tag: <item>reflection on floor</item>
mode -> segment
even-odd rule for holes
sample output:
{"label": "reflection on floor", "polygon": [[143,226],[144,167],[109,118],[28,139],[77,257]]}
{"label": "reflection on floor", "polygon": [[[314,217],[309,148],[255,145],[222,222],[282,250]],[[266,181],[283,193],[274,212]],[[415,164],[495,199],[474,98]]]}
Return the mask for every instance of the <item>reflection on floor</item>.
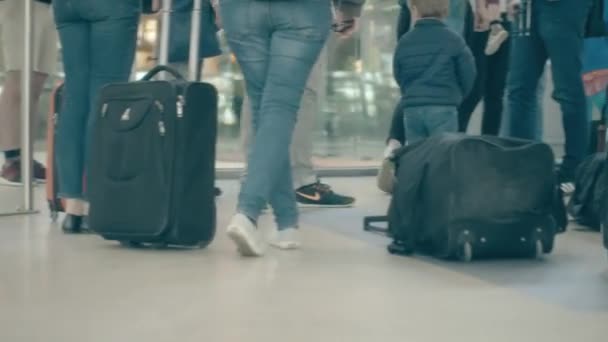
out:
{"label": "reflection on floor", "polygon": [[[0,341],[124,342],[147,341],[280,342],[343,341],[353,342],[408,341],[416,342],[435,341],[540,341],[595,342],[606,341],[608,328],[608,263],[598,235],[574,230],[559,238],[556,253],[540,261],[494,261],[465,264],[442,262],[422,257],[412,259],[390,256],[385,251],[385,238],[361,232],[361,216],[382,213],[389,199],[374,190],[372,179],[327,179],[339,190],[353,190],[359,201],[356,208],[336,210],[306,210],[302,212],[304,250],[291,253],[273,251],[265,258],[249,260],[240,259],[222,231],[210,249],[189,251],[128,250],[94,236],[64,236],[56,224],[50,224],[46,210],[37,216],[0,218]],[[221,182],[226,195],[219,200],[219,228],[223,228],[233,210],[237,182]],[[0,203],[4,207],[12,194],[1,188]]]}

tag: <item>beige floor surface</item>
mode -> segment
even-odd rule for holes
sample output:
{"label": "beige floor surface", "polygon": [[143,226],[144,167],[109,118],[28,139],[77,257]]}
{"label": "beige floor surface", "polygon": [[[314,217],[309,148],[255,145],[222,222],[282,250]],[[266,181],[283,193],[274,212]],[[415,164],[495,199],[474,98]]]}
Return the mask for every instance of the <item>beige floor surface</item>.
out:
{"label": "beige floor surface", "polygon": [[[466,265],[436,261],[421,256],[413,259],[390,256],[384,250],[384,239],[361,232],[361,216],[382,211],[388,199],[374,191],[372,179],[330,179],[340,190],[349,189],[359,198],[357,208],[343,210],[306,210],[302,212],[304,250],[290,253],[273,251],[264,258],[245,260],[239,257],[221,230],[232,212],[236,190],[236,182],[222,182],[226,194],[219,201],[219,234],[214,244],[207,250],[135,250],[123,248],[94,236],[65,236],[49,220],[45,209],[40,215],[0,218],[0,342],[52,341],[63,342],[159,342],[188,341],[237,342],[310,341],[381,342],[389,341],[412,342],[458,341],[469,342],[573,342],[602,342],[608,339],[608,261],[597,234],[574,231],[559,238],[557,252],[541,261],[489,261]],[[6,204],[14,194],[2,187],[0,203]]]}

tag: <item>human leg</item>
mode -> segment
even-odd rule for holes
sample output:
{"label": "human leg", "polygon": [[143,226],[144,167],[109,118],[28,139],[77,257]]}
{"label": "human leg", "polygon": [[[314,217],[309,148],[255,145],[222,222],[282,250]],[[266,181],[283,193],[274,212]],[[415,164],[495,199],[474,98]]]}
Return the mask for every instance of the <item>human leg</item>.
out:
{"label": "human leg", "polygon": [[[21,71],[9,71],[6,75],[6,80],[0,95],[0,128],[2,131],[0,134],[0,151],[5,151],[5,162],[2,167],[1,176],[4,179],[12,183],[16,183],[21,182],[21,163],[20,159],[21,153]],[[44,84],[48,75],[39,72],[33,71],[30,83],[31,85],[31,97],[30,101],[32,110],[30,113],[34,128],[37,121],[38,113],[38,103],[43,90]],[[33,168],[33,177],[37,180],[44,180],[46,177],[46,171],[44,166],[39,162],[34,159]]]}
{"label": "human leg", "polygon": [[459,123],[459,130],[466,133],[471,116],[480,102],[483,96],[486,83],[486,78],[489,71],[488,68],[488,57],[484,54],[484,50],[488,37],[488,31],[483,32],[472,32],[467,43],[473,54],[475,59],[477,74],[474,86],[472,90],[464,100],[458,109],[459,115],[458,119]]}
{"label": "human leg", "polygon": [[405,107],[403,113],[403,118],[405,130],[406,140],[406,144],[413,144],[427,138],[429,134],[425,124],[426,107]]}
{"label": "human leg", "polygon": [[458,131],[458,113],[456,107],[448,106],[430,106],[425,108],[425,114],[422,119],[423,121],[429,136],[439,135],[445,133],[454,133]]}
{"label": "human leg", "polygon": [[[65,74],[63,103],[62,112],[58,119],[57,125],[56,152],[60,194],[62,198],[78,200],[83,198],[83,187],[82,180],[84,169],[84,151],[86,130],[89,111],[90,57],[90,50],[84,47],[89,47],[90,25],[80,17],[76,11],[64,1],[55,1],[53,5],[60,39],[62,46],[62,55]],[[81,212],[67,212],[71,214],[81,215]]]}
{"label": "human leg", "polygon": [[546,47],[551,63],[554,86],[553,98],[560,104],[565,135],[565,155],[560,170],[560,176],[564,182],[574,179],[576,169],[582,160],[587,156],[590,132],[590,124],[586,114],[586,102],[581,74],[582,70],[582,63],[583,35],[585,23],[591,4],[588,0],[578,2],[570,1],[563,1],[549,5],[541,2],[542,10],[539,19],[539,32]]}
{"label": "human leg", "polygon": [[99,92],[103,86],[114,83],[128,82],[130,76],[135,55],[139,17],[130,11],[121,15],[117,12],[117,17],[93,22],[90,29],[90,41],[88,45],[90,58],[90,82],[88,88],[90,101],[87,114],[87,128],[84,140],[85,147],[84,151],[85,173],[89,155],[91,140],[97,117],[98,99]]}
{"label": "human leg", "polygon": [[538,126],[538,98],[537,96],[539,80],[544,71],[547,55],[544,44],[534,27],[529,36],[514,36],[511,41],[511,61],[510,69],[507,79],[507,98],[508,106],[507,123],[506,128],[509,135],[517,138],[528,139],[533,139],[537,138]]}
{"label": "human leg", "polygon": [[[6,151],[6,162],[3,168],[2,177],[12,182],[21,182],[20,152],[21,140],[21,70],[23,66],[23,56],[22,21],[24,6],[23,1],[7,1],[0,3],[0,20],[3,26],[1,39],[4,43],[4,52],[5,67],[7,71],[5,81],[0,98],[0,127],[3,131],[0,135],[0,151]],[[32,7],[34,20],[32,31],[32,76],[30,80],[31,92],[31,113],[32,127],[37,127],[38,119],[38,104],[46,80],[55,70],[57,62],[57,39],[54,21],[49,5],[38,2],[34,2]],[[36,180],[45,180],[46,171],[43,165],[34,160],[33,175]]]}

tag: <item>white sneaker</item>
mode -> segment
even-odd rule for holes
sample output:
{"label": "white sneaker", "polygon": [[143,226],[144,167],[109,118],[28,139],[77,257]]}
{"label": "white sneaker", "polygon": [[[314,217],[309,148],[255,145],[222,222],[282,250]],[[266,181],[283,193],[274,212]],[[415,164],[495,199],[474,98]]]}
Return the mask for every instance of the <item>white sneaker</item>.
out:
{"label": "white sneaker", "polygon": [[280,231],[275,231],[274,236],[271,238],[270,243],[273,247],[284,250],[291,250],[300,248],[301,245],[299,237],[299,229],[293,228],[288,228]]}
{"label": "white sneaker", "polygon": [[261,234],[253,223],[243,214],[236,214],[232,219],[227,229],[227,234],[236,244],[240,254],[247,257],[256,257],[263,256],[265,251],[264,243]]}
{"label": "white sneaker", "polygon": [[492,28],[491,32],[489,36],[485,51],[484,51],[487,56],[494,55],[499,50],[502,45],[507,39],[509,36],[509,32],[504,29],[501,24],[501,26],[497,28]]}
{"label": "white sneaker", "polygon": [[576,190],[575,185],[573,182],[565,182],[567,183],[562,183],[561,182],[560,187],[565,196],[567,196],[572,195],[575,191]]}

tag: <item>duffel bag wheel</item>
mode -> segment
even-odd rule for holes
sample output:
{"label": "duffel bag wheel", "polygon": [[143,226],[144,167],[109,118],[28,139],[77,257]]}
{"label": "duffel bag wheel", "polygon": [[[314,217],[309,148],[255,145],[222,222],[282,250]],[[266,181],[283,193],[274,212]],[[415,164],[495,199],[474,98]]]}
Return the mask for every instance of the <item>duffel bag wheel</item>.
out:
{"label": "duffel bag wheel", "polygon": [[397,241],[393,241],[387,248],[388,252],[393,255],[405,256],[409,256],[413,255],[414,251],[412,248],[407,247],[404,243]]}
{"label": "duffel bag wheel", "polygon": [[544,252],[544,245],[541,239],[536,239],[536,241],[534,243],[534,251],[533,258],[535,259],[539,259],[543,256]]}
{"label": "duffel bag wheel", "polygon": [[128,241],[124,240],[123,241],[119,241],[120,245],[124,247],[132,248],[136,248],[141,247],[141,243],[136,242],[132,241]]}
{"label": "duffel bag wheel", "polygon": [[473,259],[473,247],[471,243],[472,242],[466,241],[462,244],[461,249],[461,253],[460,257],[461,261],[466,262],[471,262]]}
{"label": "duffel bag wheel", "polygon": [[392,243],[388,245],[387,249],[389,253],[390,254],[394,255],[398,255],[399,253],[397,249],[394,245],[394,243],[393,245]]}

